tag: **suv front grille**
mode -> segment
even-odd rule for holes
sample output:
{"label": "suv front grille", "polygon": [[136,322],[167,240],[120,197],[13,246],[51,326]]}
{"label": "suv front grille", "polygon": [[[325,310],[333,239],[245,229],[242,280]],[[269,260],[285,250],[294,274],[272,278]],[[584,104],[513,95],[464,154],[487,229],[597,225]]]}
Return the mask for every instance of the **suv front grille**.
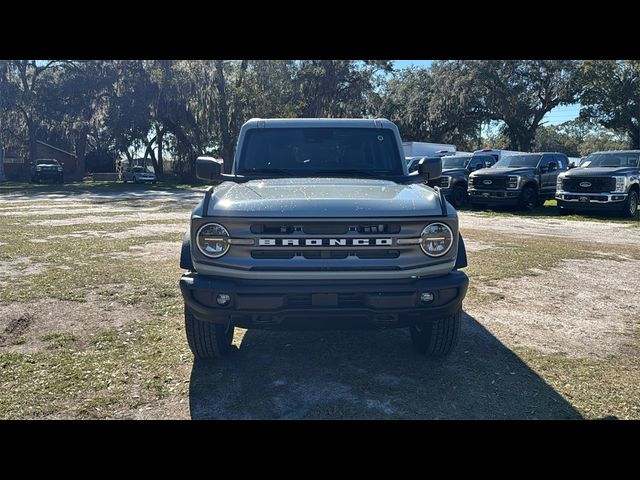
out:
{"label": "suv front grille", "polygon": [[474,188],[491,190],[496,189],[505,189],[508,176],[486,176],[482,176],[470,177],[470,181]]}
{"label": "suv front grille", "polygon": [[569,177],[563,179],[562,187],[564,191],[573,192],[598,193],[609,192],[614,191],[616,182],[614,177]]}
{"label": "suv front grille", "polygon": [[267,234],[284,235],[291,234],[298,231],[308,235],[342,235],[346,234],[350,231],[355,231],[361,234],[395,234],[400,232],[400,224],[370,223],[366,223],[354,225],[345,223],[314,223],[298,225],[287,223],[261,223],[250,225],[250,232],[263,235]]}
{"label": "suv front grille", "polygon": [[401,253],[397,250],[384,250],[376,249],[372,250],[349,251],[345,250],[305,250],[301,251],[287,250],[282,251],[278,250],[254,250],[250,253],[253,259],[291,259],[297,256],[307,259],[345,259],[352,256],[362,259],[391,259],[398,258]]}

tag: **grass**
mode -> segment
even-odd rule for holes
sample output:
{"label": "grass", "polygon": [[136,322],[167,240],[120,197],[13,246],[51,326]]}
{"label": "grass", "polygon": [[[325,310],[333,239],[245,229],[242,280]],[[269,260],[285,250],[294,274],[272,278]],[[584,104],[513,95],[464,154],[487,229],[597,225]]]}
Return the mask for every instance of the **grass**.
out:
{"label": "grass", "polygon": [[557,217],[566,220],[613,223],[624,223],[640,227],[640,218],[636,217],[635,219],[623,218],[619,215],[615,213],[608,213],[586,212],[582,214],[561,215],[556,208],[557,204],[556,200],[547,200],[543,206],[536,207],[531,211],[526,212],[515,210],[512,208],[506,208],[496,207],[485,210],[466,210],[478,215],[489,217],[494,217],[498,216],[505,217],[523,217],[527,218],[550,217]]}
{"label": "grass", "polygon": [[520,357],[584,416],[592,419],[613,417],[621,419],[640,419],[640,361],[637,356],[632,358],[611,356],[605,359],[568,358],[556,355],[542,355],[538,352],[525,349],[515,349]]}

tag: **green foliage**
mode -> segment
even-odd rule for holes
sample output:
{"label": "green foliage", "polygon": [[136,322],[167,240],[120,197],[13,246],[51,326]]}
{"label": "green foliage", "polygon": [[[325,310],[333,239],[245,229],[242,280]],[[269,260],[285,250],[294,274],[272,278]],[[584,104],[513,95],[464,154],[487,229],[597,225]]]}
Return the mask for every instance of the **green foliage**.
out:
{"label": "green foliage", "polygon": [[578,99],[583,106],[580,114],[582,118],[595,120],[602,126],[628,136],[634,148],[640,148],[640,61],[634,60],[623,61],[605,60],[590,60],[583,63],[580,69],[580,83],[583,87]]}

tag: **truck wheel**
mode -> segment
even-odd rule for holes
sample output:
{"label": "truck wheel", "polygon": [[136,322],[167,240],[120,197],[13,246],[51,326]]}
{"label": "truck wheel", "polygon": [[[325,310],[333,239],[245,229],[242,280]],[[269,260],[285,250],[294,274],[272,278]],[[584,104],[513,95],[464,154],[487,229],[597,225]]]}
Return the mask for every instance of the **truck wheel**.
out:
{"label": "truck wheel", "polygon": [[438,319],[418,325],[411,326],[410,331],[413,348],[419,353],[429,357],[444,357],[450,353],[457,343],[459,335],[462,315],[461,309],[451,316]]}
{"label": "truck wheel", "polygon": [[627,218],[631,218],[635,217],[638,213],[638,193],[636,190],[632,190],[628,195],[624,207],[623,211],[623,215]]}
{"label": "truck wheel", "polygon": [[465,206],[467,202],[467,189],[460,185],[455,185],[451,193],[450,198],[451,203],[456,209],[461,208]]}
{"label": "truck wheel", "polygon": [[521,210],[527,211],[531,211],[536,206],[538,197],[537,193],[533,187],[529,186],[524,188],[520,198],[519,206]]}
{"label": "truck wheel", "polygon": [[195,358],[204,359],[214,359],[223,357],[233,350],[232,343],[234,332],[234,326],[230,323],[227,325],[197,320],[189,310],[185,306],[185,326],[186,334],[189,346]]}

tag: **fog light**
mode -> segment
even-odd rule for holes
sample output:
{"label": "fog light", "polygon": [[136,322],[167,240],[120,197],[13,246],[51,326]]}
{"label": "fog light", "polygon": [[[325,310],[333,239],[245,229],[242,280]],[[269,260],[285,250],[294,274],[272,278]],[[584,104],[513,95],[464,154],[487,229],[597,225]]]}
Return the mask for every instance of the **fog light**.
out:
{"label": "fog light", "polygon": [[434,294],[431,292],[423,292],[422,294],[421,292],[420,298],[421,302],[425,303],[429,303],[433,301],[434,299]]}
{"label": "fog light", "polygon": [[231,299],[230,295],[226,294],[218,294],[216,298],[216,301],[218,305],[223,306],[228,305]]}

